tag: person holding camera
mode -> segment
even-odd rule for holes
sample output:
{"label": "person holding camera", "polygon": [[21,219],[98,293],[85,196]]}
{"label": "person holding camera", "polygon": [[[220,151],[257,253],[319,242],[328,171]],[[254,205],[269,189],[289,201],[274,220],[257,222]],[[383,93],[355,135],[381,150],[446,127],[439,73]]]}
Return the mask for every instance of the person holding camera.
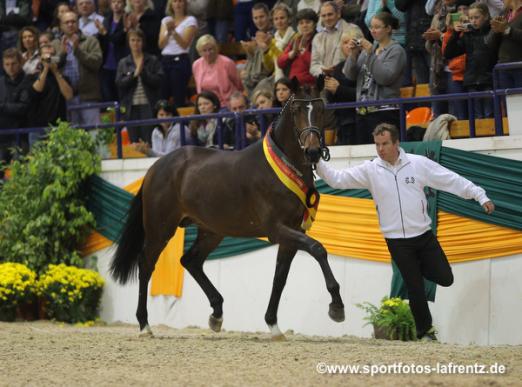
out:
{"label": "person holding camera", "polygon": [[[495,17],[491,20],[491,29],[486,41],[489,46],[498,50],[498,63],[518,62],[522,61],[522,50],[520,50],[522,42],[522,0],[504,0],[506,8],[506,14]],[[518,68],[499,72],[499,88],[513,88],[522,87],[522,71]]]}
{"label": "person holding camera", "polygon": [[[446,60],[442,52],[442,46],[443,36],[447,29],[447,14],[456,13],[459,6],[464,4],[468,5],[474,0],[442,0],[437,3],[435,7],[436,11],[434,15],[429,29],[425,31],[422,35],[426,42],[425,47],[430,56],[430,62],[429,85],[431,95],[437,95],[446,94],[448,86],[447,84],[448,74],[450,71],[447,66]],[[448,104],[446,100],[438,100],[431,103],[434,119],[440,115],[448,113]]]}
{"label": "person holding camera", "polygon": [[[60,60],[51,44],[45,44],[40,47],[40,63],[38,67],[39,71],[35,76],[35,80],[32,84],[32,99],[36,102],[30,115],[30,127],[40,127],[55,123],[58,119],[67,120],[66,107],[66,102],[73,98],[73,90],[67,78],[63,76]],[[30,133],[29,138],[30,144],[34,143],[40,136],[36,133]]]}
{"label": "person holding camera", "polygon": [[[469,9],[468,14],[471,26],[469,27],[462,24],[457,24],[453,27],[454,31],[447,44],[444,54],[447,60],[466,53],[466,66],[463,83],[466,91],[471,92],[488,90],[492,90],[493,82],[492,72],[497,60],[497,52],[486,44],[485,38],[489,33],[491,29],[489,11],[486,4],[477,2],[472,4]],[[489,118],[493,116],[493,103],[491,98],[476,98],[473,102],[475,114],[475,118]]]}
{"label": "person holding camera", "polygon": [[[373,44],[364,38],[351,40],[348,47],[350,51],[342,71],[349,80],[356,80],[356,101],[375,101],[393,98],[400,98],[400,90],[406,65],[406,53],[404,49],[399,43],[392,39],[392,30],[398,29],[398,20],[388,12],[379,12],[371,20],[370,29],[374,42]],[[398,127],[400,123],[398,106],[384,103],[379,106],[361,107],[357,109],[356,122],[356,134],[355,139],[357,144],[367,144],[373,142],[372,130],[380,123],[389,123]]]}
{"label": "person holding camera", "polygon": [[[464,74],[466,67],[466,55],[462,54],[448,60],[446,73],[447,77],[447,94],[460,93],[464,93],[465,89],[463,84]],[[442,39],[442,55],[445,55],[446,46],[454,31],[454,27],[460,30],[470,30],[471,24],[469,23],[468,14],[469,6],[465,4],[457,4],[457,13],[448,13],[446,20],[447,29],[444,33]],[[459,120],[463,120],[468,118],[467,100],[454,100],[448,107],[448,112]],[[460,31],[460,36],[464,33]]]}

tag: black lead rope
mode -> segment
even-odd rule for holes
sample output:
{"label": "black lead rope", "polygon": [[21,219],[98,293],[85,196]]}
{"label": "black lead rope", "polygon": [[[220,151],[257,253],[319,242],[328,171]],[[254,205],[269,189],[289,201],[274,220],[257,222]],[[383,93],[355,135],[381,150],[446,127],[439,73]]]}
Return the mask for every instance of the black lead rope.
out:
{"label": "black lead rope", "polygon": [[325,162],[329,161],[331,157],[330,158],[330,153],[328,147],[324,146],[321,149],[321,157]]}

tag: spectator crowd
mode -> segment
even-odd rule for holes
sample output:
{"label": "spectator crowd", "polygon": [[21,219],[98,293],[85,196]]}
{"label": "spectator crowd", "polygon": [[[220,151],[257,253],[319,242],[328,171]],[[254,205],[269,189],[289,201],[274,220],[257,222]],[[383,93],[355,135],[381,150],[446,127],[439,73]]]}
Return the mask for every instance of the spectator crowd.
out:
{"label": "spectator crowd", "polygon": [[[194,105],[196,114],[208,114],[225,110],[240,112],[250,108],[265,109],[284,105],[296,86],[324,85],[322,96],[329,102],[374,101],[400,97],[400,88],[417,84],[428,84],[432,94],[490,90],[493,85],[493,69],[496,63],[522,62],[522,0],[333,0],[266,0],[121,0],[0,0],[0,45],[2,56],[0,83],[0,130],[27,127],[41,127],[67,118],[79,126],[100,123],[100,109],[71,110],[66,117],[68,105],[117,100],[124,107],[126,120],[172,117],[177,108]],[[327,112],[324,128],[336,130],[337,144],[362,144],[372,142],[372,130],[383,121],[400,126],[398,105],[384,103],[377,106]],[[162,124],[157,127],[129,127],[129,137],[139,150],[149,155],[162,155],[180,145],[179,125]],[[218,119],[211,118],[191,122],[184,137],[191,143],[208,147],[217,146]],[[448,112],[460,119],[468,118],[467,103],[439,101],[432,104],[434,117]],[[500,88],[522,87],[522,68],[500,73]],[[226,120],[220,138],[225,149],[233,149],[235,142],[235,120]],[[476,118],[493,117],[492,101],[488,99],[475,99],[473,107]],[[245,118],[247,143],[260,139],[260,126],[255,117]],[[0,134],[0,159],[9,160],[14,136]],[[230,57],[221,53],[228,44],[242,49]],[[37,140],[39,135],[30,135],[29,144]],[[191,78],[194,82],[195,96],[191,95]]]}

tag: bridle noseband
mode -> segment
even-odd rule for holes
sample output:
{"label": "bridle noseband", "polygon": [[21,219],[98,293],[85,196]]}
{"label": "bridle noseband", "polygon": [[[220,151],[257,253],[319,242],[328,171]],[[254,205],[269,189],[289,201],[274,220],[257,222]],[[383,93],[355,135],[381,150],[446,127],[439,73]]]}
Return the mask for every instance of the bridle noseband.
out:
{"label": "bridle noseband", "polygon": [[282,109],[280,114],[282,115],[288,104],[293,102],[304,103],[308,103],[309,108],[308,117],[308,121],[310,125],[306,127],[299,131],[295,121],[295,115],[293,116],[294,124],[294,129],[300,148],[304,151],[304,140],[309,134],[314,134],[318,137],[320,145],[321,156],[320,156],[323,160],[328,161],[330,160],[330,155],[329,150],[324,143],[324,137],[322,136],[322,132],[320,128],[312,124],[311,119],[311,113],[313,109],[312,104],[314,102],[320,102],[324,104],[323,98],[301,99],[297,99],[293,93],[287,101]]}

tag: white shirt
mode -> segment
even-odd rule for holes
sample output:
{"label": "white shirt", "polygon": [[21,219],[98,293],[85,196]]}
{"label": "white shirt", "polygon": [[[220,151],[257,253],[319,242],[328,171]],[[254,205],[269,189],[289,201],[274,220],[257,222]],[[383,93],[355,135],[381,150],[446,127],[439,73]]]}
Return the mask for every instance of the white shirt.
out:
{"label": "white shirt", "polygon": [[[190,46],[186,48],[182,48],[172,36],[169,36],[168,41],[166,45],[161,52],[162,55],[178,55],[188,53]],[[188,16],[174,29],[179,35],[183,36],[184,32],[188,27],[193,26],[197,28],[198,24],[196,18],[192,16]],[[162,25],[166,25],[168,22],[173,20],[172,16],[167,16],[161,20]]]}
{"label": "white shirt", "polygon": [[[152,145],[152,153],[156,156],[162,156],[167,154],[180,147],[181,147],[180,128],[180,124],[174,124],[169,127],[166,138],[164,137],[163,132],[160,128],[157,127],[153,130],[151,139]],[[187,142],[190,138],[190,132],[186,126],[185,128],[185,139]]]}
{"label": "white shirt", "polygon": [[79,20],[79,27],[84,36],[94,36],[98,34],[99,32],[95,24],[95,20],[99,20],[101,24],[102,22],[103,24],[104,17],[96,13],[93,13],[87,17],[80,17]]}
{"label": "white shirt", "polygon": [[431,219],[427,212],[427,199],[424,192],[425,186],[455,194],[465,199],[474,199],[482,205],[489,200],[484,190],[470,181],[435,162],[423,156],[405,153],[401,148],[399,158],[394,166],[378,157],[355,167],[338,170],[331,168],[323,160],[317,164],[317,174],[329,185],[333,188],[342,189],[360,189],[365,188],[369,190],[375,203],[381,230],[386,238],[411,238],[422,234],[431,228]]}

